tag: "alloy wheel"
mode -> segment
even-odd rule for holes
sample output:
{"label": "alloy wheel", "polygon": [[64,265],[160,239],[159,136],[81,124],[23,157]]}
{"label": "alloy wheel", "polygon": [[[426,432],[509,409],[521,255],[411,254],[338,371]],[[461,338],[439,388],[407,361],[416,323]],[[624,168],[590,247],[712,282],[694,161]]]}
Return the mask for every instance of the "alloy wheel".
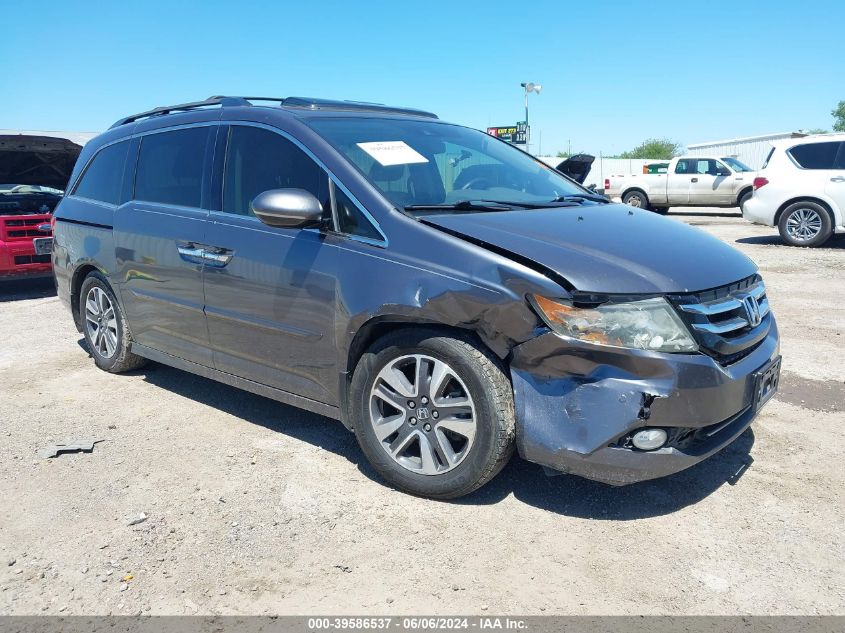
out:
{"label": "alloy wheel", "polygon": [[104,358],[111,358],[117,351],[118,338],[117,323],[115,309],[108,295],[101,287],[93,286],[86,295],[85,306],[86,330],[97,354]]}
{"label": "alloy wheel", "polygon": [[465,384],[454,369],[445,362],[424,354],[412,354],[394,359],[379,372],[371,388],[369,408],[371,424],[376,436],[386,453],[398,464],[410,471],[426,475],[438,475],[454,469],[465,459],[474,443],[476,432],[476,409],[472,398]]}
{"label": "alloy wheel", "polygon": [[821,232],[823,224],[822,218],[816,210],[811,208],[799,208],[791,213],[786,222],[786,229],[789,235],[797,241],[804,242],[810,241],[814,238]]}

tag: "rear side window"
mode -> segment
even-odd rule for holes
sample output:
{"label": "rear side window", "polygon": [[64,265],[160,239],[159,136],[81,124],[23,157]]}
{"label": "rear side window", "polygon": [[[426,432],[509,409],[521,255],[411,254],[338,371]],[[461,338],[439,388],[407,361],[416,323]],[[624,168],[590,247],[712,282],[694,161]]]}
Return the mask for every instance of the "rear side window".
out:
{"label": "rear side window", "polygon": [[240,215],[253,215],[250,202],[262,192],[273,189],[288,188],[297,188],[306,190],[322,201],[325,196],[327,177],[322,168],[295,144],[278,134],[261,128],[233,125],[230,129],[230,134],[224,170],[222,211]]}
{"label": "rear side window", "polygon": [[147,135],[142,139],[138,161],[135,185],[135,199],[145,201],[189,207],[200,207],[205,155],[208,137],[213,127],[204,126]]}
{"label": "rear side window", "polygon": [[788,151],[792,157],[799,166],[805,169],[820,170],[826,170],[835,168],[837,154],[840,144],[839,142],[822,142],[818,143],[811,143],[795,146]]}
{"label": "rear side window", "polygon": [[690,163],[694,161],[684,159],[677,161],[675,169],[675,173],[682,174],[693,173],[694,170],[691,167]]}
{"label": "rear side window", "polygon": [[100,150],[94,157],[74,190],[74,195],[115,205],[119,204],[121,195],[124,167],[130,141],[121,141]]}

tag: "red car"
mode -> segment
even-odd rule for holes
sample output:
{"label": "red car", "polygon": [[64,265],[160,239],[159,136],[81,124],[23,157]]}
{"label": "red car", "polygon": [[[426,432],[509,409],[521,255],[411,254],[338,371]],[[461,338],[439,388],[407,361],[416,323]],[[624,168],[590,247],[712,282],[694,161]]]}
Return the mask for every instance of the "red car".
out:
{"label": "red car", "polygon": [[52,213],[62,196],[65,184],[82,147],[66,139],[31,135],[2,135],[0,139],[0,281],[14,279],[51,276],[52,231],[51,227]]}

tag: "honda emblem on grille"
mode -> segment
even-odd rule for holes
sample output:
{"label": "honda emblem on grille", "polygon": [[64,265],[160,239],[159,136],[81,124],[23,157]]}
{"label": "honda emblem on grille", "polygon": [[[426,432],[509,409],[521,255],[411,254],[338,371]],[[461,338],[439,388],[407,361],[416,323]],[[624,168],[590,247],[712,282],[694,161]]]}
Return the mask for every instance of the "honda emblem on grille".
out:
{"label": "honda emblem on grille", "polygon": [[759,303],[755,297],[751,295],[747,295],[742,298],[743,305],[746,315],[746,319],[751,327],[755,327],[761,323],[762,319]]}

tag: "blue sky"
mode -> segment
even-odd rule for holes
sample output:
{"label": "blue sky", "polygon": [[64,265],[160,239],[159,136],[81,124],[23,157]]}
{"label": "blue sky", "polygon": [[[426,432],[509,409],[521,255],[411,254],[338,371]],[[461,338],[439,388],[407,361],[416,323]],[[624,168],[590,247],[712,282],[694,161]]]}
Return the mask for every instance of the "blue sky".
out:
{"label": "blue sky", "polygon": [[617,154],[648,137],[667,137],[686,143],[812,127],[831,128],[830,110],[845,97],[845,50],[840,32],[845,21],[845,1],[768,2],[699,0],[603,2],[462,2],[456,1],[312,2],[179,2],[97,2],[0,0],[4,27],[0,47],[0,128],[87,131],[101,131],[121,116],[159,105],[201,99],[213,94],[301,95],[383,102],[434,110],[444,119],[479,128],[510,124],[523,117],[522,81],[542,83],[543,93],[531,96],[531,119],[535,143],[541,132],[543,154],[568,149]]}

